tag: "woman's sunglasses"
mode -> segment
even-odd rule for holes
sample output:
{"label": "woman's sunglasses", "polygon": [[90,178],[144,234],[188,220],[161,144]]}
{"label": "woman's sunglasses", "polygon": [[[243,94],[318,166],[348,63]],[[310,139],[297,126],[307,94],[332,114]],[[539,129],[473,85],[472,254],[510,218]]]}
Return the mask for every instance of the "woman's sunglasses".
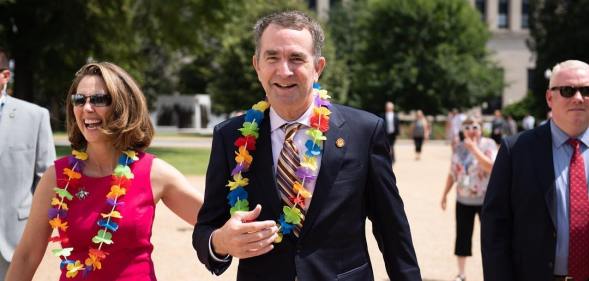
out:
{"label": "woman's sunglasses", "polygon": [[555,91],[559,91],[561,96],[567,98],[573,97],[577,92],[578,91],[580,92],[583,97],[589,97],[589,86],[574,87],[572,86],[557,86],[550,88],[550,90]]}
{"label": "woman's sunglasses", "polygon": [[480,129],[481,128],[477,125],[465,125],[461,127],[464,129],[462,130],[467,131],[473,130],[476,131]]}
{"label": "woman's sunglasses", "polygon": [[98,94],[87,96],[80,94],[73,94],[71,97],[72,104],[75,106],[84,106],[88,100],[90,104],[96,107],[102,107],[111,105],[112,99],[110,95],[111,94]]}

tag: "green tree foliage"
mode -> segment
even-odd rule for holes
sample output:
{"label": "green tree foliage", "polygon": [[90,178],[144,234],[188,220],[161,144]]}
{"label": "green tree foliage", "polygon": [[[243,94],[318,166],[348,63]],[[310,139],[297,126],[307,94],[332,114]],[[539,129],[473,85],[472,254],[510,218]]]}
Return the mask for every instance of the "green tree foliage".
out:
{"label": "green tree foliage", "polygon": [[[211,95],[214,112],[227,113],[247,109],[252,104],[264,98],[264,93],[252,64],[252,59],[255,49],[252,28],[258,18],[272,12],[295,9],[309,12],[304,1],[296,0],[253,0],[247,2],[240,11],[227,20],[221,32],[209,40],[208,50],[202,56],[195,58],[194,62],[183,67],[180,83],[183,92],[196,93],[205,92]],[[336,101],[342,101],[346,97],[348,83],[344,64],[335,57],[335,48],[327,34],[326,45],[323,50],[323,54],[327,59],[328,65],[320,80],[322,87],[330,91]]]}
{"label": "green tree foliage", "polygon": [[72,0],[64,1],[22,0],[16,1],[0,0],[0,46],[6,48],[15,60],[15,71],[14,95],[50,108],[53,116],[54,127],[62,127],[63,107],[65,100],[65,93],[74,76],[75,71],[90,60],[106,60],[114,62],[126,69],[143,85],[149,101],[154,101],[153,96],[160,93],[170,93],[174,85],[175,67],[180,59],[188,54],[196,55],[204,51],[208,36],[221,26],[231,14],[230,7],[243,2],[230,0],[189,0],[167,1],[139,0]]}
{"label": "green tree foliage", "polygon": [[438,114],[455,107],[469,107],[477,105],[491,97],[500,95],[503,87],[502,71],[491,61],[485,47],[489,34],[480,18],[479,14],[464,0],[367,0],[353,1],[350,5],[335,9],[331,19],[338,24],[333,25],[338,52],[345,52],[351,76],[349,102],[354,105],[375,112],[380,112],[386,99],[394,101],[401,110],[421,109],[428,114]]}
{"label": "green tree foliage", "polygon": [[542,118],[548,110],[545,100],[545,95],[548,85],[548,81],[545,77],[545,71],[552,68],[556,64],[563,61],[573,59],[589,62],[589,48],[585,47],[589,44],[589,17],[586,16],[589,11],[589,0],[578,0],[574,1],[556,0],[533,0],[531,3],[532,10],[530,22],[530,31],[531,39],[529,42],[530,47],[536,55],[536,67],[533,76],[533,84],[532,88],[535,98],[535,102],[532,108],[535,115]]}

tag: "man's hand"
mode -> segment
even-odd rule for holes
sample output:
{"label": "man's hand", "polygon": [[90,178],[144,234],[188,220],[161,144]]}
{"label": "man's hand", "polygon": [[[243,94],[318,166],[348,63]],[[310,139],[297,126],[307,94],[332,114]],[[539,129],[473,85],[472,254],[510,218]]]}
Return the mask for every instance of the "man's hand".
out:
{"label": "man's hand", "polygon": [[242,259],[262,255],[273,249],[273,243],[277,236],[278,229],[275,222],[271,220],[263,221],[254,221],[259,215],[261,211],[261,206],[257,204],[256,208],[248,212],[235,212],[233,216],[220,228],[216,230],[212,233],[212,241],[213,251],[220,256],[224,256],[228,254],[234,257]]}

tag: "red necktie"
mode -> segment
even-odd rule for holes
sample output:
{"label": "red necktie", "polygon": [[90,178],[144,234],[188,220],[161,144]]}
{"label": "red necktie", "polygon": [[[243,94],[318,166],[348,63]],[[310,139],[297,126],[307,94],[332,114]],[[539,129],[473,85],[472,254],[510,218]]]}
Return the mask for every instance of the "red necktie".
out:
{"label": "red necktie", "polygon": [[570,209],[569,228],[569,245],[568,268],[568,275],[573,277],[576,280],[582,281],[589,280],[589,200],[588,195],[584,161],[580,151],[580,141],[576,139],[569,139],[568,143],[573,147],[573,154],[570,161],[569,174],[570,187],[569,194]]}

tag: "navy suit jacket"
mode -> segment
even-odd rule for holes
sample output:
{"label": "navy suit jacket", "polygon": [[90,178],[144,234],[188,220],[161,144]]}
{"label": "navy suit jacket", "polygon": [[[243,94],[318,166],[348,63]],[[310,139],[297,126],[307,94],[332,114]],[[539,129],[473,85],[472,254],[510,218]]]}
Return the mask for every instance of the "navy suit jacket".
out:
{"label": "navy suit jacket", "polygon": [[552,151],[552,140],[549,121],[547,123],[534,129],[526,131],[512,137],[504,138],[493,168],[482,210],[481,222],[482,250],[484,277],[485,281],[546,281],[553,280],[554,264],[556,245],[556,221],[555,180]]}
{"label": "navy suit jacket", "polygon": [[[321,166],[311,204],[299,239],[289,234],[269,253],[256,257],[240,260],[238,269],[237,280],[284,280],[293,281],[296,275],[299,281],[314,280],[374,280],[368,252],[365,234],[365,222],[367,217],[372,221],[374,234],[384,258],[390,280],[403,281],[407,280],[416,281],[421,279],[413,247],[408,223],[392,169],[382,119],[372,114],[340,105],[332,105],[330,119],[330,126],[324,146]],[[209,255],[208,243],[212,232],[223,225],[229,218],[229,206],[226,197],[229,191],[225,185],[235,164],[234,143],[244,120],[243,116],[227,120],[215,127],[210,161],[207,173],[204,205],[200,211],[193,235],[193,245],[201,262],[210,270],[219,276],[230,264],[216,262]],[[269,116],[266,111],[260,130],[252,165],[246,175],[251,180],[247,188],[250,208],[261,203],[262,210],[258,220],[278,220],[283,204],[278,194],[274,178]],[[336,147],[336,141],[339,137],[345,141],[344,147]]]}

